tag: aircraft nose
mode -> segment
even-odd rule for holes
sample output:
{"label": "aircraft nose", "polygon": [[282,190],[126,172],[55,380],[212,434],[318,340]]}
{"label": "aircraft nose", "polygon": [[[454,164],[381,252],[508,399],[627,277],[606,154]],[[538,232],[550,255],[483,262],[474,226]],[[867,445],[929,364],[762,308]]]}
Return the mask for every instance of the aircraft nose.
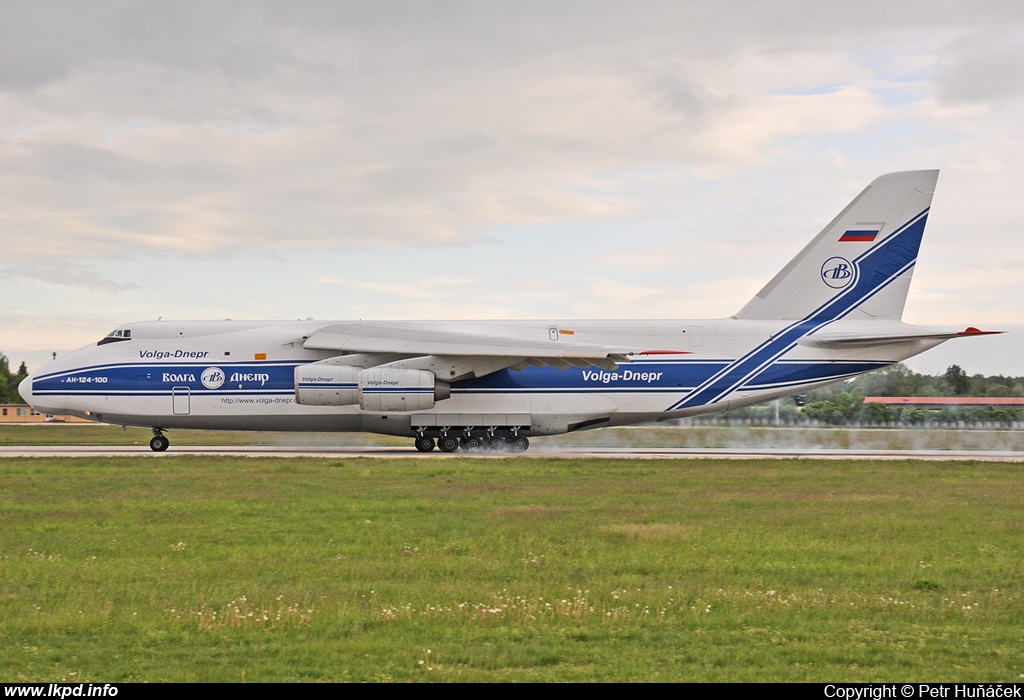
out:
{"label": "aircraft nose", "polygon": [[18,391],[26,403],[33,406],[32,378],[33,379],[32,375],[30,374],[19,384]]}

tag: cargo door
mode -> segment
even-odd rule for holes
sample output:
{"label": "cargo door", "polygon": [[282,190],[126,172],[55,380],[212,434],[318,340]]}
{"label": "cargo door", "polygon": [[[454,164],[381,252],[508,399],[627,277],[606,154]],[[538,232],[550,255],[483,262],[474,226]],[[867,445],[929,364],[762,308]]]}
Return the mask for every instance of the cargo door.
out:
{"label": "cargo door", "polygon": [[177,386],[172,388],[172,413],[175,415],[190,415],[190,388],[187,386]]}

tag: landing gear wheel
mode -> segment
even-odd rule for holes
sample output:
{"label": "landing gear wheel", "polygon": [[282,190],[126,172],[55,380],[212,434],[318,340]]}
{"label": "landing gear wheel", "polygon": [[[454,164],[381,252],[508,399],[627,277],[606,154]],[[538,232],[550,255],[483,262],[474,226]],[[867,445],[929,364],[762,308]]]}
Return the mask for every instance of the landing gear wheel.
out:
{"label": "landing gear wheel", "polygon": [[163,434],[158,434],[151,439],[150,444],[151,449],[156,452],[162,452],[167,450],[169,446],[169,441]]}
{"label": "landing gear wheel", "polygon": [[415,446],[418,451],[423,452],[429,452],[433,451],[435,444],[434,438],[423,436],[421,437],[417,437],[415,441]]}
{"label": "landing gear wheel", "polygon": [[524,452],[528,449],[529,445],[529,439],[524,436],[518,436],[513,438],[511,442],[511,447],[514,452]]}
{"label": "landing gear wheel", "polygon": [[442,452],[451,453],[456,451],[459,447],[459,441],[455,438],[451,436],[445,436],[438,439],[438,447]]}
{"label": "landing gear wheel", "polygon": [[496,436],[491,438],[489,444],[490,448],[494,451],[501,452],[506,450],[508,445],[504,438]]}
{"label": "landing gear wheel", "polygon": [[480,449],[483,443],[479,437],[475,436],[471,436],[463,439],[462,444],[463,449],[469,451],[475,451]]}

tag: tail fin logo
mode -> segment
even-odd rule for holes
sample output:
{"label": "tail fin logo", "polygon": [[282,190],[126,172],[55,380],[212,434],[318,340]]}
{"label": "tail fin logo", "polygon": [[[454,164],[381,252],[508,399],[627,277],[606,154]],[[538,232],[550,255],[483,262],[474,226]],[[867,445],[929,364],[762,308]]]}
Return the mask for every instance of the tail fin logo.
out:
{"label": "tail fin logo", "polygon": [[851,262],[841,257],[831,257],[821,266],[821,277],[825,284],[830,287],[836,289],[841,289],[846,287],[853,281],[855,274],[855,267]]}

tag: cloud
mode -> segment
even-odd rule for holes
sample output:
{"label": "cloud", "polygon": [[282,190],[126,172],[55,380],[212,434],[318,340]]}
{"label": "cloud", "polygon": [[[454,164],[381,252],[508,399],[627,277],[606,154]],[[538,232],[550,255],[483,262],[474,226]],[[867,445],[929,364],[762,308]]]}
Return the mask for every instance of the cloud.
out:
{"label": "cloud", "polygon": [[51,316],[5,312],[0,320],[3,331],[0,337],[0,350],[13,359],[16,355],[8,349],[16,348],[26,351],[48,353],[52,351],[64,351],[98,341],[105,334],[123,321],[96,317],[68,316],[55,315]]}
{"label": "cloud", "polygon": [[1024,36],[1017,32],[1008,35],[1004,32],[987,32],[959,40],[957,49],[935,71],[936,96],[940,102],[952,105],[980,104],[998,107],[1019,102],[1024,94]]}
{"label": "cloud", "polygon": [[120,283],[105,278],[97,272],[85,266],[66,264],[61,265],[45,264],[34,264],[0,267],[0,279],[5,278],[18,281],[39,281],[53,285],[82,288],[86,290],[116,293],[139,288],[139,285],[132,283]]}
{"label": "cloud", "polygon": [[[592,185],[627,169],[721,165],[737,169],[776,158],[780,140],[869,128],[882,114],[878,95],[867,85],[872,72],[856,59],[853,42],[880,43],[892,37],[887,27],[914,14],[886,3],[870,4],[871,11],[819,11],[813,3],[746,4],[709,14],[681,4],[655,2],[636,9],[614,5],[531,5],[417,3],[370,7],[347,4],[183,4],[172,10],[113,2],[94,12],[71,4],[56,12],[19,4],[0,32],[0,130],[0,203],[7,214],[0,225],[19,261],[57,254],[100,259],[125,251],[203,253],[253,248],[320,248],[473,244],[487,226],[624,218],[650,214],[643,199],[621,197]],[[927,11],[917,26],[939,31],[957,15],[940,9]],[[1004,11],[997,7],[974,11],[975,21],[988,25]],[[44,231],[51,245],[32,246]]]}

